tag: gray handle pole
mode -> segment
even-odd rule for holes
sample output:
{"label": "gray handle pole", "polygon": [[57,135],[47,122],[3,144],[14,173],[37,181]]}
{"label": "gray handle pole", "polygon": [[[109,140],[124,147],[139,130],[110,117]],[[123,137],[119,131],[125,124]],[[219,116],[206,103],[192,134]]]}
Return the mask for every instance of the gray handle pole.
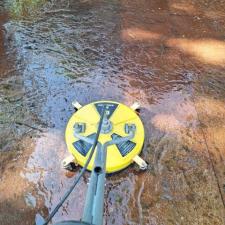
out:
{"label": "gray handle pole", "polygon": [[85,202],[84,210],[82,218],[82,221],[95,225],[101,225],[103,224],[104,202],[104,196],[105,178],[106,172],[105,174],[106,154],[107,154],[104,145],[98,144],[97,146],[97,150],[95,158],[94,166],[92,170],[90,182],[88,188],[87,194]]}

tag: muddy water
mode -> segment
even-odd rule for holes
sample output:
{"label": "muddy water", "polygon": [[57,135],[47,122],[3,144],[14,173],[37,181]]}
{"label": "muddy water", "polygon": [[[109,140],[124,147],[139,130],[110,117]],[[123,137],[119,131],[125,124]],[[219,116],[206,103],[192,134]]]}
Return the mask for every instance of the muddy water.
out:
{"label": "muddy water", "polygon": [[[66,124],[73,111],[71,102],[76,99],[83,105],[95,100],[110,99],[130,105],[135,101],[141,102],[142,107],[140,115],[144,122],[146,130],[146,140],[142,155],[150,165],[150,170],[141,173],[134,165],[118,174],[108,177],[106,189],[104,223],[109,225],[114,224],[223,224],[225,216],[224,211],[225,138],[224,111],[225,81],[225,58],[224,25],[225,11],[223,3],[219,1],[131,1],[127,0],[115,1],[59,1],[37,4],[27,3],[25,11],[15,11],[15,7],[9,4],[1,7],[0,36],[1,58],[0,79],[0,124],[1,128],[0,157],[0,224],[7,225],[41,223],[42,217],[47,216],[73,182],[60,167],[61,160],[68,154],[64,141],[64,132]],[[54,218],[53,222],[65,219],[79,219],[82,212],[88,174],[87,173],[76,189]]]}

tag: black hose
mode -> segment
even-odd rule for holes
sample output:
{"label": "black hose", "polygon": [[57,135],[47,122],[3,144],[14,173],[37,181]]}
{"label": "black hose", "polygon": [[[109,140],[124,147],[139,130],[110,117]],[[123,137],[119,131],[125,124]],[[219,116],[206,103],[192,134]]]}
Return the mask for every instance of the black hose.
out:
{"label": "black hose", "polygon": [[[95,150],[96,146],[98,142],[98,139],[100,134],[102,123],[104,117],[105,109],[105,105],[102,110],[100,120],[97,131],[96,137],[93,144],[90,154],[85,164],[81,170],[79,174],[75,179],[73,184],[69,190],[67,192],[62,199],[55,208],[46,219],[45,223],[42,225],[47,225],[54,216],[65,201],[71,193],[75,187],[78,183],[82,176],[86,170],[89,164]],[[37,223],[33,224],[36,225],[36,224]]]}

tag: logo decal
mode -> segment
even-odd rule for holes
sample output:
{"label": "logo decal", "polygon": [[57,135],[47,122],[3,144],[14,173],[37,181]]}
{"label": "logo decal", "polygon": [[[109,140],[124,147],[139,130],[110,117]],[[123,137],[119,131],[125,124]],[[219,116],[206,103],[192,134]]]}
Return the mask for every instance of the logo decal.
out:
{"label": "logo decal", "polygon": [[110,118],[118,106],[118,104],[112,103],[103,102],[101,103],[96,103],[95,106],[100,116],[104,106],[106,106],[105,113],[106,111],[107,119],[109,119]]}

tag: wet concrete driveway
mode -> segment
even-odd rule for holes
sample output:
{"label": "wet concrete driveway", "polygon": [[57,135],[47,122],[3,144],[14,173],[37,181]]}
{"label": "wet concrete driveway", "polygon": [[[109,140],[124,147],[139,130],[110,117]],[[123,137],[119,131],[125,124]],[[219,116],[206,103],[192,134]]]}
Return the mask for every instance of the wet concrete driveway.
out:
{"label": "wet concrete driveway", "polygon": [[[68,155],[64,140],[64,132],[67,122],[73,111],[71,102],[76,99],[82,104],[105,99],[118,101],[129,105],[138,100],[142,107],[140,114],[146,128],[146,139],[142,156],[150,165],[150,170],[141,173],[135,165],[107,179],[105,199],[105,224],[132,225],[220,225],[225,223],[225,50],[225,10],[224,1],[188,0],[81,0],[73,1],[55,0],[51,1],[39,0],[8,0],[0,3],[0,225],[30,225],[41,220],[41,216],[46,217],[70,186],[73,180],[60,167],[61,160]],[[53,222],[65,219],[79,219],[82,212],[88,174],[87,173],[69,199],[54,217]]]}

